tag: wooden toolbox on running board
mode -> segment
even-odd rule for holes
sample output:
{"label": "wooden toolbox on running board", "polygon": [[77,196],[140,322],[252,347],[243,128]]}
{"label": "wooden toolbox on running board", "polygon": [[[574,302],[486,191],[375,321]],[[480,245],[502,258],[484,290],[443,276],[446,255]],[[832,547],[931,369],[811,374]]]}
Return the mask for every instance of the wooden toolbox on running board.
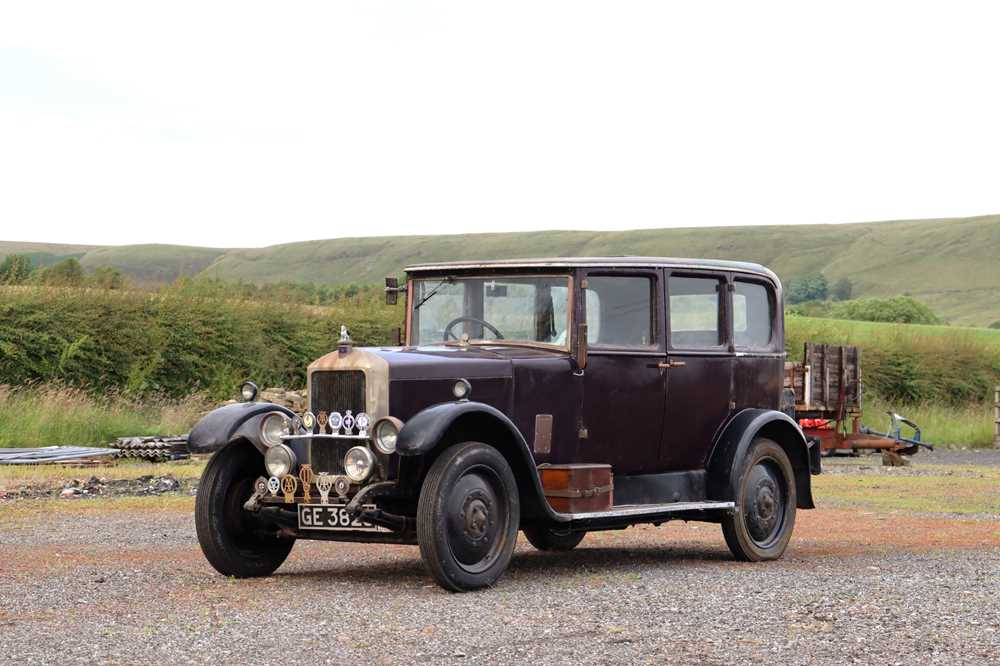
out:
{"label": "wooden toolbox on running board", "polygon": [[578,464],[556,465],[543,464],[538,468],[545,495],[554,510],[563,513],[578,513],[611,510],[613,503],[613,483],[611,466],[606,464]]}

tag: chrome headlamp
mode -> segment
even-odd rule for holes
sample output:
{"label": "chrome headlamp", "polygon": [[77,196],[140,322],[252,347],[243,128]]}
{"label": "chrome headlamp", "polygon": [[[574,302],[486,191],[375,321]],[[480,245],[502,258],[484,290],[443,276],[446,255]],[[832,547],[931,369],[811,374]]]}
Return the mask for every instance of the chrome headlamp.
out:
{"label": "chrome headlamp", "polygon": [[377,449],[382,453],[387,454],[391,454],[396,451],[397,439],[399,432],[402,428],[404,424],[398,419],[390,416],[377,420],[373,429],[373,441]]}
{"label": "chrome headlamp", "polygon": [[375,461],[373,453],[366,447],[357,446],[348,450],[344,459],[344,465],[345,473],[351,481],[359,483],[368,478],[373,472]]}
{"label": "chrome headlamp", "polygon": [[265,466],[269,475],[274,477],[281,478],[293,471],[297,462],[294,452],[291,448],[284,444],[279,444],[269,448],[265,455]]}
{"label": "chrome headlamp", "polygon": [[290,434],[290,421],[282,412],[271,412],[264,417],[261,422],[260,433],[261,440],[266,446],[271,447],[278,445],[282,443],[281,436]]}

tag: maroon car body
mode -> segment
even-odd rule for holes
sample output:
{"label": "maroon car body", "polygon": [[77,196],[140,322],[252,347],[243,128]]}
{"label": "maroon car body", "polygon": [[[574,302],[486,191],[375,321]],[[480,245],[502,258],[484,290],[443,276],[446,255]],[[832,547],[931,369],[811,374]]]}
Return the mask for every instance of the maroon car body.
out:
{"label": "maroon car body", "polygon": [[[309,367],[309,412],[305,424],[265,403],[248,402],[212,413],[191,432],[191,448],[207,452],[237,446],[265,454],[275,446],[260,435],[267,416],[284,419],[281,445],[292,459],[287,476],[308,464],[309,473],[341,478],[354,461],[344,458],[360,444],[372,455],[365,480],[347,479],[340,497],[346,515],[369,529],[314,529],[300,517],[310,498],[262,491],[263,469],[247,478],[258,487],[246,505],[255,527],[286,543],[296,538],[419,543],[427,566],[442,585],[455,591],[492,584],[506,567],[518,528],[542,549],[572,548],[589,531],[679,519],[721,522],[727,543],[739,559],[762,560],[780,557],[790,537],[796,508],[813,508],[809,473],[819,473],[819,458],[781,404],[785,353],[781,283],[771,271],[756,264],[707,260],[631,257],[436,263],[409,267],[404,286],[387,279],[389,299],[405,293],[406,323],[400,347],[355,349],[348,339]],[[538,469],[573,470],[588,465],[610,466],[609,505],[600,511],[555,512]],[[326,433],[311,423],[344,413],[369,417],[371,430]],[[210,546],[205,553],[222,572],[241,575],[219,550]],[[207,516],[203,543],[212,541]],[[391,433],[391,447],[378,437]]]}

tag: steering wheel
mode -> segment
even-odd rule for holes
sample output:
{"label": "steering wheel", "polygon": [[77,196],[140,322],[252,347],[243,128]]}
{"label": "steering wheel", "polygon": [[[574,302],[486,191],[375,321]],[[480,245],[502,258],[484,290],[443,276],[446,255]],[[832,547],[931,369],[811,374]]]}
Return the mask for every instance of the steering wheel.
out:
{"label": "steering wheel", "polygon": [[497,339],[504,339],[504,337],[496,327],[485,320],[469,316],[461,316],[454,319],[446,325],[444,329],[443,340],[446,341],[453,339],[458,340],[458,337],[453,334],[451,329],[457,324],[464,322],[470,322],[478,324],[489,330],[495,335]]}

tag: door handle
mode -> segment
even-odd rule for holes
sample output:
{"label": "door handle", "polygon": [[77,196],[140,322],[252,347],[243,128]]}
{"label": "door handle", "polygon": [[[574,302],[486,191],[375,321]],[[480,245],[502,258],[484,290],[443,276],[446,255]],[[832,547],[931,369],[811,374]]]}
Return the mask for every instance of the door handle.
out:
{"label": "door handle", "polygon": [[686,362],[682,361],[670,361],[666,362],[661,362],[656,364],[656,368],[667,369],[686,366]]}

